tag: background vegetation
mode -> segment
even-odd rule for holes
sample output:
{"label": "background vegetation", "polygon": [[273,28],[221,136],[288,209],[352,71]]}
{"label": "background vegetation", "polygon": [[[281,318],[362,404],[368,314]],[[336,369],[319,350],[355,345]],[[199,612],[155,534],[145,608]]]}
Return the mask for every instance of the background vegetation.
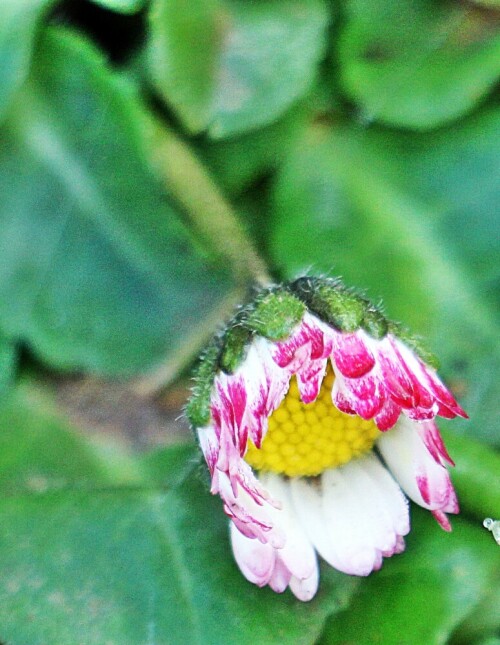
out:
{"label": "background vegetation", "polygon": [[[500,4],[493,0],[2,0],[0,7],[0,367],[0,640],[11,645],[275,644],[499,645],[500,549],[482,526],[484,516],[500,519],[498,403],[499,259],[500,115],[496,90],[500,69]],[[442,533],[429,515],[414,508],[407,552],[386,562],[380,572],[360,581],[325,568],[319,594],[309,605],[253,587],[242,578],[230,554],[226,520],[197,468],[197,452],[181,425],[168,422],[182,407],[190,364],[200,347],[255,279],[293,277],[306,270],[340,276],[384,302],[388,314],[423,335],[442,361],[441,371],[472,419],[441,424],[458,466],[453,474],[463,508],[450,535]]]}

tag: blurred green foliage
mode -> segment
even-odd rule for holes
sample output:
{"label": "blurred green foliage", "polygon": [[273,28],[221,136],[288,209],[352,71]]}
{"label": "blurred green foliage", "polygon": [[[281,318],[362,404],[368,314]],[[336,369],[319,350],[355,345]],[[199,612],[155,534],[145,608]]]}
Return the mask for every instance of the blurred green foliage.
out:
{"label": "blurred green foliage", "polygon": [[[0,591],[0,639],[12,645],[182,643],[204,644],[277,643],[452,645],[498,643],[499,548],[480,525],[481,489],[492,485],[487,503],[499,502],[498,411],[500,264],[500,113],[496,91],[500,70],[500,4],[495,0],[21,0],[1,0],[0,7],[0,455],[1,512],[0,549],[4,582]],[[146,374],[160,364],[185,368],[218,318],[257,275],[259,254],[276,280],[308,271],[340,276],[385,303],[387,313],[422,335],[442,361],[442,372],[472,418],[447,425],[462,436],[455,450],[467,454],[467,435],[485,443],[471,448],[462,470],[457,456],[457,485],[463,492],[465,514],[450,537],[440,534],[430,518],[418,512],[407,553],[385,563],[382,571],[364,582],[325,570],[318,597],[309,605],[246,584],[231,559],[225,520],[217,502],[206,493],[190,447],[171,448],[137,459],[83,437],[56,416],[39,390],[40,368],[118,377]],[[19,355],[34,357],[39,366],[31,385],[18,382]],[[500,506],[487,511],[500,520]]]}

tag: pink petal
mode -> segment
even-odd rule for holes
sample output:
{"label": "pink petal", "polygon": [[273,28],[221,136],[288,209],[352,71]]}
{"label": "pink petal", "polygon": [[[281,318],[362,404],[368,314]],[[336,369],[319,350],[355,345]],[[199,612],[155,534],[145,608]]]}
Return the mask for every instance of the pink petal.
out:
{"label": "pink petal", "polygon": [[344,376],[348,378],[358,378],[367,374],[375,366],[375,359],[364,340],[361,332],[357,332],[352,334],[337,334],[332,358],[339,372]]}
{"label": "pink petal", "polygon": [[385,386],[375,375],[369,374],[363,377],[356,379],[347,379],[338,373],[335,380],[332,395],[334,404],[340,409],[339,405],[346,401],[349,407],[353,409],[358,415],[364,419],[370,419],[379,413],[385,402]]}
{"label": "pink petal", "polygon": [[386,431],[393,427],[397,421],[400,415],[401,408],[389,399],[384,404],[380,412],[378,412],[374,418],[376,424],[380,431]]}
{"label": "pink petal", "polygon": [[379,351],[377,357],[377,362],[380,368],[382,376],[390,395],[394,402],[402,407],[407,408],[411,407],[414,402],[414,390],[412,382],[408,375],[403,362],[392,341],[391,337],[388,337],[379,343]]}
{"label": "pink petal", "polygon": [[302,401],[307,404],[315,401],[319,393],[326,369],[327,363],[327,359],[320,359],[316,360],[312,360],[303,366],[296,374],[297,382]]}
{"label": "pink petal", "polygon": [[417,429],[424,444],[436,462],[444,465],[446,463],[452,466],[455,465],[448,452],[445,446],[437,426],[434,422],[425,422],[427,423],[418,424]]}
{"label": "pink petal", "polygon": [[431,513],[440,525],[445,531],[450,532],[452,531],[452,528],[448,518],[445,513],[439,510],[435,510]]}
{"label": "pink petal", "polygon": [[[401,417],[394,429],[390,432],[384,434],[379,440],[377,445],[389,468],[407,495],[414,501],[423,507],[433,511],[439,511],[451,513],[458,513],[459,509],[454,489],[446,469],[431,453],[421,436],[420,423]],[[433,449],[438,450],[431,427],[427,432],[427,443],[432,442]]]}
{"label": "pink petal", "polygon": [[332,341],[330,337],[332,333],[320,320],[309,314],[305,314],[301,323],[287,340],[274,344],[273,354],[273,358],[280,367],[285,368],[294,373],[299,370],[304,361],[311,359],[323,359],[330,355],[332,347]]}
{"label": "pink petal", "polygon": [[431,372],[426,366],[422,366],[424,370],[431,388],[438,401],[450,412],[454,413],[455,416],[460,416],[464,418],[468,418],[468,416],[464,410],[460,407],[451,393],[444,385],[435,373]]}

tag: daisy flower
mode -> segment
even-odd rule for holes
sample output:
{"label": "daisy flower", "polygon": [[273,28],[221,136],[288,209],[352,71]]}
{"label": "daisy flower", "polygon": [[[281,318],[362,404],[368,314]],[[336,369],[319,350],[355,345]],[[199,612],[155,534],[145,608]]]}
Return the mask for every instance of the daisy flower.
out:
{"label": "daisy flower", "polygon": [[304,277],[281,286],[270,287],[259,292],[252,303],[238,311],[224,332],[215,338],[199,364],[196,382],[187,411],[210,472],[212,493],[220,495],[230,522],[232,550],[241,572],[252,583],[282,592],[288,587],[299,600],[309,601],[317,591],[319,580],[318,555],[335,568],[347,574],[365,576],[382,566],[383,558],[402,552],[410,527],[407,497],[431,512],[445,531],[451,528],[446,514],[460,511],[446,466],[452,464],[434,419],[438,415],[448,418],[466,415],[438,377],[430,359],[408,334],[385,318],[378,308],[332,279]]}

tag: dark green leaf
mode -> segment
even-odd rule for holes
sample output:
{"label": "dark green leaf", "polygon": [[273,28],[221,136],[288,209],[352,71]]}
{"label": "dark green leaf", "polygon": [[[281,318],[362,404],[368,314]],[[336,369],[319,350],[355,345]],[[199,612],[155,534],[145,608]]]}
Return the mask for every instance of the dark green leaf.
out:
{"label": "dark green leaf", "polygon": [[135,463],[115,447],[113,452],[101,450],[65,428],[32,387],[15,395],[7,406],[0,407],[2,486],[0,540],[3,583],[0,588],[0,640],[7,643],[37,645],[78,642],[82,645],[136,645],[154,642],[158,645],[283,644],[303,645],[315,643],[327,616],[345,607],[358,581],[329,570],[324,572],[319,595],[309,604],[298,602],[289,592],[281,597],[268,589],[259,589],[244,580],[233,560],[228,538],[228,522],[219,499],[210,495],[208,488],[193,470],[193,447],[173,447]]}
{"label": "dark green leaf", "polygon": [[382,121],[389,124],[420,129],[431,128],[456,118],[470,111],[496,83],[500,73],[500,36],[494,19],[486,12],[465,3],[437,3],[432,0],[353,0],[348,3],[345,27],[338,42],[342,83],[347,94],[358,104],[364,119]]}
{"label": "dark green leaf", "polygon": [[194,2],[154,0],[150,23],[151,36],[148,60],[151,77],[165,101],[173,106],[191,133],[208,129],[210,136],[220,138],[237,135],[273,122],[304,94],[314,79],[316,66],[323,54],[328,20],[327,6],[322,0],[291,0],[285,3],[280,0],[249,2],[242,0],[198,0]]}
{"label": "dark green leaf", "polygon": [[22,90],[1,135],[0,148],[0,232],[0,324],[7,336],[27,340],[44,359],[61,368],[81,367],[111,374],[133,372],[157,362],[180,343],[189,328],[214,307],[229,285],[224,270],[208,265],[196,250],[174,207],[152,176],[144,159],[142,114],[131,87],[112,74],[96,51],[80,38],[63,31],[49,31],[41,44],[29,82]]}
{"label": "dark green leaf", "polygon": [[414,513],[412,531],[407,540],[407,552],[386,562],[381,571],[369,577],[360,588],[355,601],[356,611],[348,610],[331,618],[320,645],[443,645],[454,629],[490,592],[491,586],[497,584],[500,574],[500,549],[484,535],[481,528],[472,526],[459,518],[453,520],[454,531],[447,536],[436,526],[430,514],[419,509]]}

